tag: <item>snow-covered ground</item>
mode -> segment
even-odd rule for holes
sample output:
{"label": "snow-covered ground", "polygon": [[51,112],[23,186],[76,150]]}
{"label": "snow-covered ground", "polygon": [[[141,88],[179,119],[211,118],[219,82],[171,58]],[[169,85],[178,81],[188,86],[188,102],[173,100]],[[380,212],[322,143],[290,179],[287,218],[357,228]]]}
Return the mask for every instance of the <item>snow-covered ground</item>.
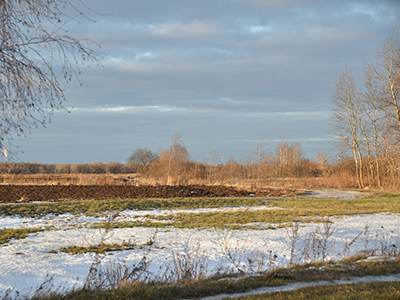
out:
{"label": "snow-covered ground", "polygon": [[[321,248],[314,254],[314,258],[321,258],[322,250],[325,256],[337,259],[364,249],[387,249],[395,245],[400,248],[400,215],[388,213],[348,216],[328,219],[333,222],[331,228],[324,227],[324,223],[300,224],[297,235],[293,235],[293,227],[261,230],[219,230],[209,229],[205,230],[164,228],[158,229],[141,227],[117,229],[112,230],[107,237],[106,243],[122,243],[122,241],[130,241],[143,246],[155,235],[155,242],[150,251],[142,249],[108,253],[102,263],[112,260],[124,260],[128,265],[139,262],[144,255],[151,260],[150,271],[155,275],[162,275],[168,266],[172,266],[174,254],[194,254],[199,246],[207,261],[207,269],[209,274],[229,268],[256,271],[256,263],[261,268],[287,265],[293,252],[293,261],[302,262],[307,244],[310,240],[320,241]],[[62,246],[85,246],[98,243],[102,237],[102,231],[98,229],[88,229],[88,224],[104,220],[104,218],[86,217],[77,217],[69,215],[62,215],[37,219],[33,218],[5,217],[0,219],[0,228],[21,227],[54,226],[55,229],[47,230],[29,235],[26,239],[14,240],[4,246],[0,246],[0,295],[7,289],[17,290],[23,294],[42,283],[48,275],[53,277],[54,285],[83,285],[94,257],[92,253],[73,255],[57,251]],[[155,210],[149,211],[125,211],[120,215],[119,220],[129,220],[146,215],[168,214],[181,212],[194,213],[214,211],[236,210],[241,208],[223,208],[219,209],[209,209],[166,211]],[[83,229],[72,225],[84,224]],[[249,265],[249,260],[255,262],[253,266]],[[258,207],[245,209],[263,209]],[[54,249],[58,253],[50,253]]]}

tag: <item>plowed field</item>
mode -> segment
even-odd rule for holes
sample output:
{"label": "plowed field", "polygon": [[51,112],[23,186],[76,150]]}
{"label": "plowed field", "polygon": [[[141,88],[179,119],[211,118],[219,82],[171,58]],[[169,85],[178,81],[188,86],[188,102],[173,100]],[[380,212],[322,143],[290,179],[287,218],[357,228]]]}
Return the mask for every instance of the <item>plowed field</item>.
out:
{"label": "plowed field", "polygon": [[261,196],[272,196],[293,195],[297,192],[287,190],[277,189],[268,189],[260,191],[246,191],[237,189],[232,187],[218,186],[144,186],[133,186],[101,185],[4,185],[0,185],[0,202],[7,203],[41,201],[83,200],[108,199],[128,199],[151,198],[171,198],[194,197],[238,197]]}

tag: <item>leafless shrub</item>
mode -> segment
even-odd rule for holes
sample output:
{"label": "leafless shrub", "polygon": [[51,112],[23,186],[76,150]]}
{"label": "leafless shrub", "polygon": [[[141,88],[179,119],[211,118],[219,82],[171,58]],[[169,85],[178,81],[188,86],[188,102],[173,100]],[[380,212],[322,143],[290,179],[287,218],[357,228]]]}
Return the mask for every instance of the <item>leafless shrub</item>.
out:
{"label": "leafless shrub", "polygon": [[369,230],[369,226],[367,223],[364,228],[363,235],[362,233],[362,238],[363,248],[365,252],[368,248],[369,241],[370,237]]}
{"label": "leafless shrub", "polygon": [[125,261],[110,261],[103,266],[101,262],[104,256],[95,255],[95,257],[85,282],[84,287],[93,290],[111,288],[115,288],[140,281],[145,283],[150,276],[148,269],[150,262],[145,256],[137,263],[129,267]]}
{"label": "leafless shrub", "polygon": [[[376,236],[376,240],[380,239],[379,244],[378,246],[376,242],[375,243],[375,250],[377,254],[384,256],[397,256],[399,253],[400,241],[399,237],[393,234],[394,233],[392,230],[391,234],[381,234],[381,236],[379,239],[379,232],[377,232]],[[385,227],[381,226],[382,230]]]}
{"label": "leafless shrub", "polygon": [[223,258],[230,264],[230,268],[225,270],[219,269],[219,273],[223,272],[229,273],[234,272],[238,272],[242,274],[257,273],[265,271],[271,267],[274,263],[275,265],[277,256],[272,254],[271,250],[268,255],[258,250],[252,251],[248,251],[249,248],[254,247],[250,243],[249,238],[243,239],[235,237],[235,231],[229,231],[225,232],[217,231],[218,243],[223,254]]}
{"label": "leafless shrub", "polygon": [[168,281],[188,281],[197,280],[206,278],[207,274],[208,264],[209,262],[206,253],[206,251],[201,249],[200,240],[198,240],[196,245],[193,249],[189,246],[189,242],[188,240],[182,253],[179,253],[172,251],[173,258],[172,263],[168,265],[164,275],[164,279]]}
{"label": "leafless shrub", "polygon": [[223,231],[216,231],[218,235],[218,242],[221,249],[224,255],[224,256],[231,265],[235,271],[239,271],[241,273],[246,273],[246,267],[245,258],[249,242],[247,240],[240,240],[234,237],[234,231],[221,232]]}
{"label": "leafless shrub", "polygon": [[323,224],[322,228],[318,225],[314,231],[310,233],[304,241],[303,253],[302,254],[304,261],[316,261],[320,260],[324,261],[328,258],[329,251],[333,251],[334,247],[334,242],[331,238],[335,230],[332,227],[332,223],[328,219]]}
{"label": "leafless shrub", "polygon": [[288,231],[289,238],[290,244],[290,255],[289,264],[292,265],[296,260],[296,246],[300,238],[299,231],[299,222],[294,222]]}
{"label": "leafless shrub", "polygon": [[329,252],[329,250],[334,248],[334,242],[331,238],[334,232],[334,228],[332,228],[333,223],[328,219],[323,223],[323,233],[322,240],[320,246],[321,253],[323,262],[327,259]]}
{"label": "leafless shrub", "polygon": [[8,288],[2,295],[0,291],[0,300],[17,300],[38,299],[43,299],[48,297],[51,295],[65,295],[75,290],[76,286],[71,287],[66,285],[61,284],[58,286],[54,285],[54,276],[47,274],[43,282],[35,287],[31,287],[29,291],[23,294],[12,288]]}
{"label": "leafless shrub", "polygon": [[[102,264],[103,259],[105,258],[105,254],[102,254],[95,252],[94,257],[84,284],[84,287],[90,289],[98,289],[115,288],[119,286],[137,281],[145,281],[150,277],[148,269],[150,262],[144,255],[140,261],[129,267],[124,260],[120,261],[115,260]],[[107,239],[109,239],[112,235],[112,229],[116,219],[120,214],[116,213],[114,214],[110,214],[100,230],[100,240],[97,246],[103,245]],[[151,247],[154,243],[157,232],[152,235],[146,245],[149,246],[146,250],[150,251]],[[85,239],[88,244],[90,242],[86,239]],[[90,246],[94,246],[91,243]]]}

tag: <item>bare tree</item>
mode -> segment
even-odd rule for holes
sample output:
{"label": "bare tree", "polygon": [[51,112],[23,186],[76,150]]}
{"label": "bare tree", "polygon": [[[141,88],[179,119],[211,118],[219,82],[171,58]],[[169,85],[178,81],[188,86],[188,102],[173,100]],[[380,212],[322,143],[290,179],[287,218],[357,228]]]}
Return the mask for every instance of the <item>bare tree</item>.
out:
{"label": "bare tree", "polygon": [[319,167],[323,175],[326,175],[327,172],[327,168],[329,163],[329,159],[328,154],[325,148],[320,152],[321,151],[317,151],[316,158],[319,165]]}
{"label": "bare tree", "polygon": [[217,151],[214,149],[209,152],[207,157],[203,159],[204,164],[206,171],[209,185],[211,183],[213,174],[213,169],[214,171],[216,164],[217,166]]}
{"label": "bare tree", "polygon": [[[0,148],[5,149],[9,148],[12,140],[12,133],[19,135],[25,135],[33,129],[48,123],[54,111],[58,109],[65,109],[67,103],[60,79],[70,81],[74,78],[78,78],[81,72],[81,66],[90,62],[98,63],[99,55],[92,47],[99,45],[88,40],[83,40],[70,36],[65,29],[66,24],[84,16],[77,6],[73,5],[69,0],[26,0],[22,1],[4,0],[0,2],[0,144]],[[75,14],[74,16],[67,15],[66,10]],[[76,0],[79,5],[84,5],[81,0]],[[9,157],[13,151],[6,151]]]}
{"label": "bare tree", "polygon": [[302,152],[301,145],[297,142],[293,142],[290,146],[287,140],[279,143],[276,149],[275,154],[275,160],[278,174],[276,175],[279,177],[293,175],[298,175],[299,163],[302,156]]}
{"label": "bare tree", "polygon": [[257,162],[254,162],[256,169],[256,183],[257,187],[259,187],[263,176],[264,170],[266,163],[266,152],[264,148],[265,144],[263,139],[261,139],[259,143],[254,147],[253,151],[256,157]]}
{"label": "bare tree", "polygon": [[172,144],[169,150],[164,151],[162,156],[167,158],[168,162],[167,169],[167,185],[172,185],[175,183],[179,183],[181,179],[180,177],[184,172],[185,167],[186,163],[190,161],[190,157],[186,148],[186,147],[182,146],[182,135],[178,133],[175,133],[172,139]]}
{"label": "bare tree", "polygon": [[347,67],[339,77],[338,81],[336,83],[336,87],[332,95],[331,100],[332,104],[330,120],[328,123],[330,131],[337,143],[336,146],[342,150],[351,150],[354,158],[356,169],[356,174],[358,181],[359,188],[364,188],[363,177],[362,154],[361,148],[360,129],[360,93],[357,91],[353,75],[348,74]]}
{"label": "bare tree", "polygon": [[399,169],[398,163],[400,135],[400,80],[400,43],[398,39],[391,36],[378,48],[377,55],[377,59],[375,63],[368,66],[368,75],[373,86],[376,91],[376,107],[383,113],[384,123],[384,128],[381,128],[379,145],[381,146],[380,151],[386,159],[391,172],[393,183],[399,176],[395,174]]}
{"label": "bare tree", "polygon": [[140,172],[144,173],[147,172],[152,163],[154,163],[158,158],[158,154],[151,151],[150,149],[146,148],[139,148],[134,151],[132,155],[128,158],[128,162],[134,164]]}
{"label": "bare tree", "polygon": [[[362,100],[363,115],[366,120],[366,127],[362,127],[366,142],[368,162],[372,179],[380,188],[381,184],[380,167],[379,158],[382,151],[380,150],[383,144],[382,138],[382,134],[384,130],[384,117],[385,115],[383,111],[379,109],[379,100],[380,94],[378,89],[379,85],[374,75],[374,71],[372,65],[366,65],[365,76],[365,83],[366,91],[363,95]],[[374,158],[374,165],[372,162],[372,155]]]}
{"label": "bare tree", "polygon": [[400,130],[400,75],[400,45],[399,40],[393,37],[389,37],[378,49],[377,58],[377,62],[369,66],[370,72],[378,85],[380,96],[378,99],[379,108],[385,112],[388,117],[392,118],[398,127],[397,130]]}
{"label": "bare tree", "polygon": [[294,175],[299,175],[299,164],[302,157],[302,149],[301,144],[297,142],[293,142],[290,147],[291,161],[290,161]]}
{"label": "bare tree", "polygon": [[277,177],[282,177],[286,175],[289,162],[289,156],[290,156],[289,152],[290,152],[288,143],[289,142],[285,141],[283,142],[279,142],[278,146],[277,146],[275,154],[277,166]]}

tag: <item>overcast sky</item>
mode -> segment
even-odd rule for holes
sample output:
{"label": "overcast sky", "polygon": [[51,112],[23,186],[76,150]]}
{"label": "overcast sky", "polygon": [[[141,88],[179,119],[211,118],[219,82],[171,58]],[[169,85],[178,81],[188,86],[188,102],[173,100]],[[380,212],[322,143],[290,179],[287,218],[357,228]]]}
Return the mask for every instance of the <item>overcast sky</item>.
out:
{"label": "overcast sky", "polygon": [[83,10],[94,22],[82,20],[81,24],[69,23],[68,28],[73,36],[92,39],[102,45],[101,51],[107,54],[102,61],[104,67],[83,68],[82,87],[75,83],[66,85],[66,97],[73,108],[70,115],[64,111],[55,113],[52,123],[46,128],[35,130],[26,138],[14,138],[14,144],[20,145],[19,160],[26,162],[59,163],[89,163],[93,161],[125,163],[128,156],[137,148],[147,147],[157,152],[170,146],[175,133],[182,134],[182,143],[194,159],[201,161],[213,151],[226,162],[231,156],[241,162],[261,140],[265,140],[265,151],[273,153],[279,140],[298,141],[302,146],[304,156],[314,159],[316,152],[325,149],[335,155],[327,129],[331,95],[336,80],[346,64],[357,80],[361,90],[365,62],[374,62],[377,47],[391,35],[398,37],[400,1],[334,0],[330,1],[290,0],[92,0],[84,2],[99,14]]}

